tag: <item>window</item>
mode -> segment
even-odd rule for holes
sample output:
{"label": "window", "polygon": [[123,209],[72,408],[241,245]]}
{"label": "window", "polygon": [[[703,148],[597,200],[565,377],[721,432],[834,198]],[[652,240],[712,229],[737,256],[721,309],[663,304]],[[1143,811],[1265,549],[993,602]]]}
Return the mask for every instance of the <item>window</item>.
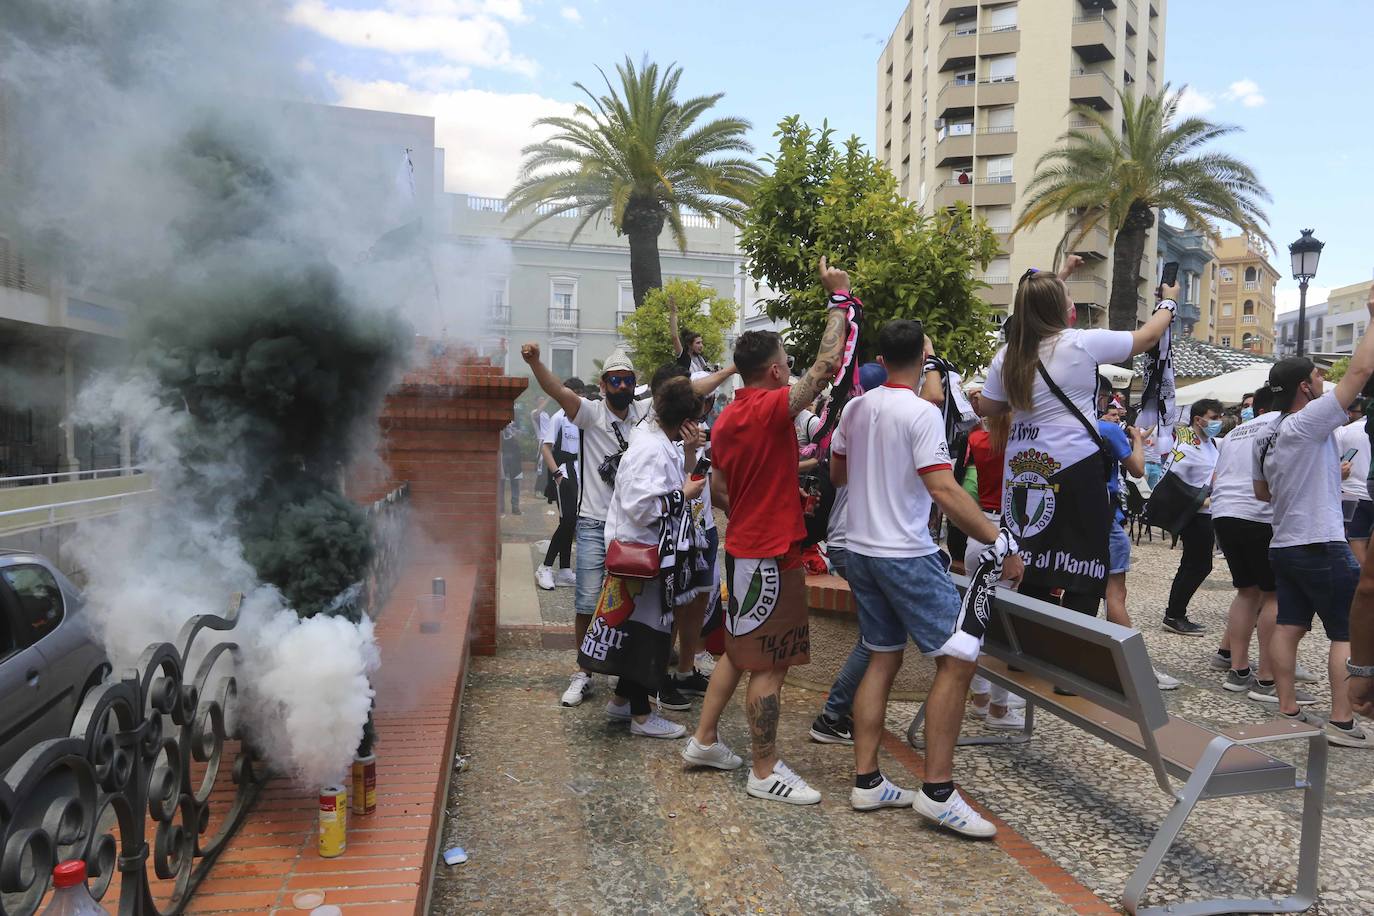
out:
{"label": "window", "polygon": [[1254,315],[1254,311],[1255,309],[1253,300],[1247,300],[1243,304],[1243,315]]}
{"label": "window", "polygon": [[990,262],[984,276],[984,281],[990,284],[999,283],[1008,283],[1009,279],[1010,263],[1008,258],[1002,257],[994,259]]}
{"label": "window", "polygon": [[1245,282],[1254,282],[1257,278],[1257,270],[1252,266],[1245,268],[1244,277]]}
{"label": "window", "polygon": [[987,57],[987,72],[989,82],[1005,82],[1014,81],[1016,77],[1016,56],[1011,54]]}
{"label": "window", "polygon": [[1196,273],[1189,272],[1185,274],[1186,287],[1185,300],[1190,305],[1198,305],[1198,297],[1199,277]]}
{"label": "window", "polygon": [[973,125],[972,121],[962,121],[948,124],[946,128],[948,136],[967,136],[973,134]]}
{"label": "window", "polygon": [[1251,349],[1254,343],[1255,339],[1253,335],[1249,333],[1243,334],[1242,343],[1242,349],[1249,350]]}
{"label": "window", "polygon": [[1014,117],[1014,106],[1001,106],[987,109],[986,122],[988,131],[993,133],[1000,132],[1008,132],[1013,129]]}
{"label": "window", "polygon": [[1012,157],[1008,156],[986,157],[985,174],[988,181],[994,183],[1010,183],[1012,179]]}
{"label": "window", "polygon": [[64,610],[61,591],[55,579],[47,569],[34,565],[23,565],[0,570],[0,576],[18,600],[19,622],[27,629],[27,637],[16,633],[21,642],[35,643],[55,629],[62,619]]}
{"label": "window", "polygon": [[1231,346],[1231,336],[1221,336],[1221,346],[1228,348]]}
{"label": "window", "polygon": [[1228,267],[1221,267],[1219,270],[1220,280],[1225,283],[1229,283],[1234,282],[1235,277],[1232,269]]}
{"label": "window", "polygon": [[496,321],[509,321],[508,298],[508,278],[503,276],[488,276],[486,283],[486,313],[489,320]]}
{"label": "window", "polygon": [[552,296],[551,307],[562,312],[564,318],[571,318],[573,310],[576,306],[576,282],[555,280],[552,284]]}
{"label": "window", "polygon": [[575,373],[575,360],[576,350],[568,348],[556,348],[551,349],[551,367],[554,374],[560,379],[572,378]]}
{"label": "window", "polygon": [[624,312],[634,311],[635,306],[633,292],[632,281],[628,279],[621,279],[619,282],[619,290],[617,306],[618,310]]}
{"label": "window", "polygon": [[1221,313],[1223,317],[1229,317],[1233,315],[1233,303],[1223,303]]}
{"label": "window", "polygon": [[1012,224],[1012,211],[1011,206],[983,207],[983,215],[987,222],[990,229],[999,233],[1005,233],[1010,232]]}
{"label": "window", "polygon": [[953,83],[954,81],[955,85],[973,85],[976,81],[976,73],[971,70],[955,72]]}
{"label": "window", "polygon": [[988,31],[1003,31],[1015,29],[1017,25],[1017,7],[1015,3],[1002,6],[995,7],[988,10],[986,21]]}

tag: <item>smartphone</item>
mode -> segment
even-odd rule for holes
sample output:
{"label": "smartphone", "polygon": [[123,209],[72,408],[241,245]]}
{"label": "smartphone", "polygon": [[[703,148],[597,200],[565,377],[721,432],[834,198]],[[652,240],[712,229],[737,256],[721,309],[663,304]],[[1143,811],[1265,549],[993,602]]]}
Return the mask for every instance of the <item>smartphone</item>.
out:
{"label": "smartphone", "polygon": [[1162,298],[1162,287],[1174,285],[1177,281],[1179,268],[1179,262],[1174,261],[1164,263],[1158,295]]}
{"label": "smartphone", "polygon": [[1341,459],[1342,463],[1352,461],[1358,451],[1356,448],[1351,448],[1342,455]]}

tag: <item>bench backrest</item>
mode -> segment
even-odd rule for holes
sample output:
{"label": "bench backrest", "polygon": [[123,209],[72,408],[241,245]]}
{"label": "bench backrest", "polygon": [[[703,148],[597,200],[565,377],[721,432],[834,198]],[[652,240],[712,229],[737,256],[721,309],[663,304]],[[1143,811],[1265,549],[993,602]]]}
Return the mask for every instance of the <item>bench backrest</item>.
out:
{"label": "bench backrest", "polygon": [[[1153,746],[1152,733],[1168,722],[1168,714],[1156,682],[1142,635],[1137,631],[1011,591],[998,588],[983,647],[985,653],[1048,680],[1118,714],[1138,722],[1144,741]],[[967,588],[967,577],[954,576],[961,593]]]}

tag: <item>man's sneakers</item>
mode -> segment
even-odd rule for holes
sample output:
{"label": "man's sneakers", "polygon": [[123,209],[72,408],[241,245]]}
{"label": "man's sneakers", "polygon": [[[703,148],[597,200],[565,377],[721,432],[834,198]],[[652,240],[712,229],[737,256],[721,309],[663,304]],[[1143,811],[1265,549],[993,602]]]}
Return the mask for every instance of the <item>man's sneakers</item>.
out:
{"label": "man's sneakers", "polygon": [[554,573],[551,567],[540,564],[535,571],[535,577],[537,586],[544,590],[554,590],[556,586],[554,577]]}
{"label": "man's sneakers", "polygon": [[676,686],[673,679],[665,676],[664,680],[657,694],[658,705],[663,709],[678,711],[691,710],[691,699],[683,694]]}
{"label": "man's sneakers", "polygon": [[686,763],[693,766],[708,767],[724,770],[734,770],[743,765],[743,760],[722,742],[718,740],[710,746],[703,746],[692,736],[681,751],[681,756]]}
{"label": "man's sneakers", "polygon": [[1158,689],[1165,691],[1177,689],[1181,686],[1181,682],[1169,675],[1157,669],[1153,669],[1153,673],[1157,683]]}
{"label": "man's sneakers", "polygon": [[606,711],[607,718],[612,721],[630,721],[633,717],[630,706],[628,701],[622,704],[617,704],[613,698],[607,702]]}
{"label": "man's sneakers", "polygon": [[715,667],[716,663],[716,659],[709,651],[703,650],[695,655],[694,664],[695,670],[709,678]]}
{"label": "man's sneakers", "polygon": [[884,777],[878,785],[869,789],[851,788],[851,807],[857,811],[869,811],[887,807],[911,807],[917,793],[897,786]]}
{"label": "man's sneakers", "polygon": [[1008,707],[1005,715],[999,716],[994,715],[989,711],[985,719],[985,725],[989,728],[998,730],[1021,731],[1025,729],[1026,722],[1023,711]]}
{"label": "man's sneakers", "polygon": [[1352,721],[1348,726],[1339,725],[1329,720],[1325,725],[1324,730],[1329,743],[1345,747],[1364,748],[1374,745],[1374,741],[1370,740],[1368,735],[1358,723]]}
{"label": "man's sneakers", "polygon": [[1220,671],[1227,671],[1231,670],[1231,656],[1217,651],[1209,658],[1209,665],[1213,670]]}
{"label": "man's sneakers", "polygon": [[671,685],[681,694],[690,697],[701,697],[705,695],[710,680],[699,671],[694,668],[689,674],[671,673],[669,677]]}
{"label": "man's sneakers", "polygon": [[1296,664],[1294,677],[1296,682],[1305,683],[1314,683],[1319,680],[1318,676],[1314,674],[1299,663]]}
{"label": "man's sneakers", "polygon": [[975,838],[992,838],[996,833],[996,827],[973,810],[962,798],[956,789],[945,802],[941,803],[931,798],[922,791],[916,792],[913,807],[915,811],[938,826],[952,830],[963,835]]}
{"label": "man's sneakers", "polygon": [[1242,693],[1249,692],[1257,687],[1257,680],[1252,672],[1248,672],[1243,676],[1233,669],[1228,669],[1226,676],[1222,684],[1223,689],[1230,692]]}
{"label": "man's sneakers", "polygon": [[814,720],[810,730],[810,736],[814,742],[828,744],[853,745],[852,719],[846,715],[835,721],[831,720],[823,713]]}
{"label": "man's sneakers", "polygon": [[[1257,680],[1247,693],[1248,698],[1257,702],[1278,704],[1279,700],[1275,683],[1264,684]],[[1295,688],[1296,701],[1299,706],[1306,706],[1313,705],[1317,702],[1317,698],[1309,692]]]}
{"label": "man's sneakers", "polygon": [[761,799],[779,801],[795,805],[808,805],[820,803],[821,794],[810,786],[784,763],[780,759],[775,765],[773,772],[761,779],[755,776],[751,767],[749,772],[746,790],[748,795]]}
{"label": "man's sneakers", "polygon": [[1188,619],[1186,615],[1181,617],[1174,617],[1164,616],[1162,624],[1162,629],[1182,636],[1199,637],[1203,636],[1206,631],[1202,626]]}
{"label": "man's sneakers", "polygon": [[630,725],[630,731],[632,735],[663,739],[676,739],[682,737],[686,732],[685,726],[665,719],[656,714],[652,713],[642,722],[632,719]]}
{"label": "man's sneakers", "polygon": [[567,688],[561,698],[561,705],[565,707],[573,707],[579,705],[591,691],[591,675],[585,672],[579,671],[573,675]]}
{"label": "man's sneakers", "polygon": [[554,581],[556,586],[561,587],[575,587],[577,583],[576,572],[573,568],[560,569],[554,575]]}

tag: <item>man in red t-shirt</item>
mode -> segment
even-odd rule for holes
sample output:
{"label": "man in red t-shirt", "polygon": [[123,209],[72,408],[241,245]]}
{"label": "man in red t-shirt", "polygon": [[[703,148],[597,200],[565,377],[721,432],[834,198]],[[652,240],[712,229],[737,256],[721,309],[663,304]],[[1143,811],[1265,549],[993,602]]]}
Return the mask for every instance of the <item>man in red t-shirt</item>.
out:
{"label": "man in red t-shirt", "polygon": [[779,759],[776,748],[782,682],[789,666],[809,662],[809,630],[800,544],[806,535],[798,486],[798,455],[793,420],[835,376],[842,363],[846,340],[849,279],[844,271],[828,267],[822,257],[819,276],[828,295],[828,317],[816,361],[799,381],[789,386],[789,362],[780,337],[774,332],[745,332],[734,347],[734,363],[745,384],[717,420],[712,432],[712,501],[729,513],[725,544],[729,609],[725,616],[726,652],[712,673],[697,730],[681,754],[689,764],[733,770],[743,762],[720,741],[717,730],[720,715],[737,688],[743,671],[750,672],[746,703],[754,755],[746,789],[750,796],[796,804],[817,804],[821,796]]}

